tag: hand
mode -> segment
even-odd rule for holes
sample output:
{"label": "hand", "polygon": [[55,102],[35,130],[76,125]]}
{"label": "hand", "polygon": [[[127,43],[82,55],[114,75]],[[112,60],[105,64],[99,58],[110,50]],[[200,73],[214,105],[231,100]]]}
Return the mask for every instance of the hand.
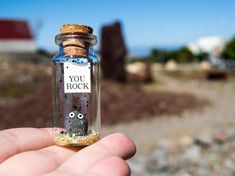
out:
{"label": "hand", "polygon": [[104,138],[92,145],[84,148],[79,151],[78,152],[72,149],[53,145],[52,140],[51,129],[47,128],[42,129],[30,128],[18,128],[0,131],[0,175],[3,176],[112,176],[123,176],[130,175],[130,170],[128,165],[124,160],[134,156],[136,149],[134,143],[129,138],[122,134],[114,134]]}

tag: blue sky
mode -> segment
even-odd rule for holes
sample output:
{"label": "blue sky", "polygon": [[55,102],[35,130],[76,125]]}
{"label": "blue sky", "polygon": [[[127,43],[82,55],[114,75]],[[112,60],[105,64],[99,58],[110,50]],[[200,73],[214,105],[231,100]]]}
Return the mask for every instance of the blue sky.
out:
{"label": "blue sky", "polygon": [[41,27],[37,36],[37,46],[49,49],[56,49],[54,42],[54,36],[58,33],[60,25],[67,23],[80,23],[89,25],[93,27],[95,33],[99,36],[102,25],[118,20],[122,21],[125,39],[129,48],[171,47],[180,46],[204,36],[211,36],[218,35],[226,39],[235,35],[235,13],[234,15],[235,4],[235,0],[141,0],[98,0],[96,1],[76,0],[0,0],[0,18],[16,18],[28,20],[34,29],[41,22]]}

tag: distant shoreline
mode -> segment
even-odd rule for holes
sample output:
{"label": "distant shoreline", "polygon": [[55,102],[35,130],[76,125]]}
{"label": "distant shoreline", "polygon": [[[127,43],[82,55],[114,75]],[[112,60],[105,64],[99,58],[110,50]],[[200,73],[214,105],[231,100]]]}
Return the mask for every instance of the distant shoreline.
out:
{"label": "distant shoreline", "polygon": [[183,46],[178,45],[176,46],[157,46],[141,47],[129,47],[128,50],[128,55],[131,57],[143,57],[148,56],[150,55],[152,50],[156,48],[165,50],[169,51],[177,49],[183,47]]}

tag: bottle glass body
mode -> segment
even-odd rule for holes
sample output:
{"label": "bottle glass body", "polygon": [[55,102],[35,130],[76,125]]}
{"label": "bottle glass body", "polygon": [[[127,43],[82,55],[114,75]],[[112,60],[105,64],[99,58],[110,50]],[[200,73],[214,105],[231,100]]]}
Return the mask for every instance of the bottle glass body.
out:
{"label": "bottle glass body", "polygon": [[[93,51],[94,40],[92,44],[92,34],[88,40],[87,35],[82,34],[64,35],[60,35],[56,37],[56,43],[60,46],[59,52],[53,59],[53,114],[54,136],[54,143],[58,145],[67,146],[85,146],[93,143],[100,139],[100,87],[99,83],[100,79],[99,71],[100,63],[98,58]],[[86,48],[82,47],[79,42],[87,44]]]}

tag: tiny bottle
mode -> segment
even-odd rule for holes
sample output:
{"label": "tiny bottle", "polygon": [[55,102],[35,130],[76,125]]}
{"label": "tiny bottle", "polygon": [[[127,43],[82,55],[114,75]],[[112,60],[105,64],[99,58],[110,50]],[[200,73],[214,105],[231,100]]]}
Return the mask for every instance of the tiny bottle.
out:
{"label": "tiny bottle", "polygon": [[60,34],[56,35],[55,42],[59,47],[59,52],[53,58],[53,72],[52,76],[53,92],[53,114],[54,136],[54,144],[62,146],[86,146],[92,144],[100,139],[100,77],[99,72],[100,63],[99,59],[94,52],[93,47],[97,42],[96,36],[93,33],[93,29],[89,26],[74,24],[65,24],[60,29]]}

